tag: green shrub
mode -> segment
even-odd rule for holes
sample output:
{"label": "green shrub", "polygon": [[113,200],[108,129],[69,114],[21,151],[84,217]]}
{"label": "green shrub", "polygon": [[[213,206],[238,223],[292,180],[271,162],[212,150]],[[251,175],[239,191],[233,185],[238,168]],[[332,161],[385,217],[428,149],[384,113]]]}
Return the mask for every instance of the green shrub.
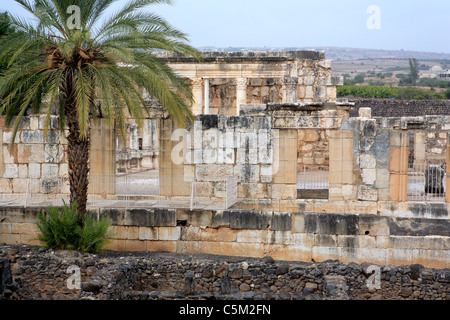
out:
{"label": "green shrub", "polygon": [[446,99],[450,99],[450,89],[448,89],[443,92],[442,93],[445,97]]}
{"label": "green shrub", "polygon": [[445,94],[434,91],[421,89],[412,87],[408,87],[402,88],[398,87],[378,86],[365,86],[345,85],[337,88],[337,92],[338,96],[351,96],[361,98],[391,98],[409,100],[413,99],[418,100],[423,100],[446,99]]}
{"label": "green shrub", "polygon": [[111,224],[107,218],[103,217],[98,220],[89,217],[85,219],[82,229],[81,227],[79,230],[79,235],[78,250],[82,251],[95,253],[101,251],[105,245],[107,241],[107,235],[108,229]]}
{"label": "green shrub", "polygon": [[101,251],[107,241],[108,235],[108,229],[111,224],[107,218],[103,217],[97,221],[97,219],[87,216],[81,221],[76,209],[76,204],[73,204],[71,208],[64,203],[63,207],[59,208],[55,207],[50,207],[45,210],[46,214],[40,214],[36,223],[40,232],[38,239],[44,243],[47,247],[55,249],[62,249],[75,250],[95,253]]}

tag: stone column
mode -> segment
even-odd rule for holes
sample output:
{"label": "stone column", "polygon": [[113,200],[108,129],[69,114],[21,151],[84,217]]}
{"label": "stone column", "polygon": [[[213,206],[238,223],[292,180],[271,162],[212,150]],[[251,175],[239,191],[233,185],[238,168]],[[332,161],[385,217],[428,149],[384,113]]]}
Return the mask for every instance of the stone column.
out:
{"label": "stone column", "polygon": [[446,194],[445,201],[448,203],[450,203],[450,134],[448,134],[447,137],[447,143],[446,162]]}
{"label": "stone column", "polygon": [[283,79],[283,97],[284,103],[297,103],[297,96],[298,82],[298,78],[292,77],[286,77],[284,78]]}
{"label": "stone column", "polygon": [[237,85],[236,90],[237,88],[236,95],[236,115],[239,116],[240,110],[240,106],[247,103],[247,78],[237,78],[236,81],[237,81]]}
{"label": "stone column", "polygon": [[210,82],[209,78],[205,77],[204,80],[204,100],[205,98],[204,105],[204,114],[208,114],[210,113],[209,110],[210,100],[209,102],[210,97],[209,92],[210,86]]}
{"label": "stone column", "polygon": [[426,142],[425,133],[423,132],[419,132],[414,134],[414,163],[413,165],[416,171],[418,170],[423,171],[425,166],[426,152]]}
{"label": "stone column", "polygon": [[192,105],[192,111],[194,115],[202,114],[203,110],[203,79],[201,78],[193,78],[192,81],[192,90],[194,101]]}

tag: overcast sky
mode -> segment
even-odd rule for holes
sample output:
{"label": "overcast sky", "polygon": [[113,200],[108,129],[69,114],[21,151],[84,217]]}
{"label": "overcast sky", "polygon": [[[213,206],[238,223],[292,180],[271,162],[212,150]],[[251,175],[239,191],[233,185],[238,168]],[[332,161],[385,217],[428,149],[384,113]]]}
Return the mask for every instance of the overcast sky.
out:
{"label": "overcast sky", "polygon": [[[332,46],[380,49],[425,51],[450,53],[450,0],[287,0],[173,0],[173,6],[161,5],[151,6],[147,9],[159,14],[180,30],[188,34],[192,45],[198,47],[208,46],[225,47],[235,46],[242,47],[309,47]],[[23,15],[23,10],[12,0],[0,0],[0,11],[8,11]],[[119,6],[128,2],[128,0],[119,0]]]}

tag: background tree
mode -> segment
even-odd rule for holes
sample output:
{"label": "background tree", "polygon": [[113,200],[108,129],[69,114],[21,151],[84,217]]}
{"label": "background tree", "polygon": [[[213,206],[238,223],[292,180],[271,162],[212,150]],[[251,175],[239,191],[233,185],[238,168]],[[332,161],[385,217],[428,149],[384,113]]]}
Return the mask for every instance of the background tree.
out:
{"label": "background tree", "polygon": [[409,67],[410,71],[407,75],[400,79],[399,84],[401,86],[405,86],[416,85],[419,78],[419,76],[418,61],[414,58],[410,58],[409,61]]}
{"label": "background tree", "polygon": [[[6,36],[11,33],[15,31],[13,29],[11,26],[11,22],[9,16],[7,12],[2,12],[4,13],[0,13],[0,41]],[[6,69],[7,63],[6,58],[1,61],[0,62],[0,75],[2,74],[4,69]]]}
{"label": "background tree", "polygon": [[116,0],[15,0],[37,18],[37,24],[11,16],[11,24],[18,33],[4,38],[1,44],[0,60],[8,56],[8,68],[0,82],[0,95],[3,99],[0,109],[0,113],[5,112],[5,125],[13,125],[13,143],[22,117],[30,108],[34,113],[45,112],[47,128],[54,106],[59,114],[61,131],[68,127],[68,144],[67,153],[70,189],[70,204],[76,203],[78,213],[83,220],[86,209],[88,187],[90,139],[89,130],[91,121],[100,113],[112,123],[116,122],[121,137],[126,138],[126,108],[141,126],[148,110],[138,88],[143,88],[162,103],[179,126],[183,126],[184,122],[194,118],[186,102],[192,101],[192,94],[186,82],[178,76],[161,60],[154,55],[155,50],[163,50],[200,58],[200,53],[187,44],[187,36],[171,26],[161,17],[142,9],[149,5],[162,3],[170,4],[170,0],[131,0],[117,12],[102,20],[107,10]]}
{"label": "background tree", "polygon": [[411,83],[414,85],[416,84],[419,78],[419,65],[418,61],[414,58],[413,59],[409,59],[409,63],[410,71],[409,75],[411,79]]}

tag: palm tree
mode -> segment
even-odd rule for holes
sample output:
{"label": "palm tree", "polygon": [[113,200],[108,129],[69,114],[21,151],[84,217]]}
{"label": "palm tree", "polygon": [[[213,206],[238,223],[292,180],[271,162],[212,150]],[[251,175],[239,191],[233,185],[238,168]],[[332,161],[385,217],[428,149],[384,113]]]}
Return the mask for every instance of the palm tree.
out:
{"label": "palm tree", "polygon": [[126,111],[141,124],[146,115],[147,107],[140,93],[141,87],[163,104],[178,126],[183,126],[183,122],[192,120],[193,116],[187,104],[192,100],[192,94],[186,82],[174,73],[171,68],[154,54],[155,50],[162,50],[200,58],[198,51],[188,45],[187,36],[169,25],[163,18],[142,9],[151,4],[170,4],[170,0],[132,0],[109,18],[102,19],[106,12],[116,0],[15,0],[37,18],[34,24],[12,15],[11,24],[16,32],[13,36],[2,40],[0,58],[9,57],[8,68],[0,82],[0,114],[5,113],[5,125],[12,126],[15,138],[21,119],[30,108],[34,113],[45,112],[48,125],[54,107],[59,114],[61,131],[68,127],[68,146],[67,153],[70,189],[70,204],[76,203],[79,217],[85,217],[88,187],[90,142],[89,131],[91,120],[101,115],[111,123],[115,122],[122,138],[126,136]]}

